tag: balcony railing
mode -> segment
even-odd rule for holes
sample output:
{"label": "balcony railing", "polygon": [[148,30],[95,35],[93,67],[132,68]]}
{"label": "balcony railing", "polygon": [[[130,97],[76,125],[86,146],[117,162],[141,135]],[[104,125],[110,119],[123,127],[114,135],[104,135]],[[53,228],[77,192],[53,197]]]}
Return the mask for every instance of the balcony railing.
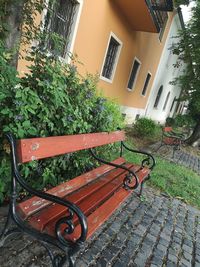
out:
{"label": "balcony railing", "polygon": [[115,11],[120,13],[128,23],[134,31],[140,31],[156,33],[161,33],[165,26],[168,17],[167,12],[169,11],[173,11],[173,0],[108,0],[115,10]]}
{"label": "balcony railing", "polygon": [[168,12],[173,11],[173,1],[171,0],[152,0],[150,1],[152,6],[153,10],[162,11]]}
{"label": "balcony railing", "polygon": [[153,19],[158,32],[160,32],[161,33],[165,26],[168,18],[168,16],[167,12],[173,11],[173,1],[171,0],[145,0],[146,2]]}

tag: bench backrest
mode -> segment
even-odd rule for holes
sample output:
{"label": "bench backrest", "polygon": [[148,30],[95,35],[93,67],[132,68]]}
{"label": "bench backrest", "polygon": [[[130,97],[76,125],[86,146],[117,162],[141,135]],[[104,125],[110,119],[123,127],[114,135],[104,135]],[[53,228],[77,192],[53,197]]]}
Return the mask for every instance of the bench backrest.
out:
{"label": "bench backrest", "polygon": [[163,132],[171,132],[172,131],[172,127],[164,127],[163,130]]}
{"label": "bench backrest", "polygon": [[125,135],[124,131],[117,131],[109,133],[105,132],[97,133],[83,134],[62,136],[46,137],[39,138],[23,139],[17,140],[17,146],[18,162],[23,163],[35,160],[51,157],[55,156],[69,153],[77,151],[96,147],[116,142],[125,140]]}

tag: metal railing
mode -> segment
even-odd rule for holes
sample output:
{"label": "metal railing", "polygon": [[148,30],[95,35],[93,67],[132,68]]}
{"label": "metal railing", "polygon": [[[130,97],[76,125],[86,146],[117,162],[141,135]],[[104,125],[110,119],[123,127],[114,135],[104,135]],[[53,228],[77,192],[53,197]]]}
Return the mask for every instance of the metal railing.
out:
{"label": "metal railing", "polygon": [[145,0],[147,5],[149,9],[149,11],[153,19],[155,25],[158,32],[161,32],[163,28],[164,28],[168,17],[167,12],[173,11],[173,1],[171,0]]}

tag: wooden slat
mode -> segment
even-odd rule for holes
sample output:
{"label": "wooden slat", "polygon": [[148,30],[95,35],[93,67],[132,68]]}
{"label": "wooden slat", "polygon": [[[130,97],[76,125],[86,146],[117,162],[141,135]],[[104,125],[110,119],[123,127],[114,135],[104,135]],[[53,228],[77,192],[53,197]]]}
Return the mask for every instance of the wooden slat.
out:
{"label": "wooden slat", "polygon": [[104,132],[100,133],[82,134],[63,136],[48,137],[40,138],[22,139],[17,141],[18,161],[22,163],[45,158],[69,153],[81,150],[100,146],[124,140],[125,139],[125,135],[124,131],[115,131],[117,132],[108,133]]}
{"label": "wooden slat", "polygon": [[[66,199],[76,204],[82,211],[86,215],[96,208],[118,189],[122,185],[125,175],[126,171],[121,169],[115,169],[102,177],[94,181],[94,182],[67,196],[66,195]],[[47,207],[29,218],[28,220],[31,225],[41,231],[43,231],[47,224],[52,225],[53,223],[53,228],[59,217],[66,216],[66,208],[60,205],[52,205]],[[132,167],[128,163],[127,167]]]}
{"label": "wooden slat", "polygon": [[164,137],[163,142],[165,143],[163,144],[170,145],[177,145],[181,143],[181,140],[177,138],[173,137]]}
{"label": "wooden slat", "polygon": [[[88,232],[87,239],[92,236],[93,233],[110,217],[119,207],[127,198],[132,192],[133,191],[128,191],[123,188],[120,188],[118,192],[117,192],[107,201],[98,209],[94,212],[88,217]],[[76,231],[75,230],[74,237],[76,240],[77,238],[76,234],[78,234],[79,237],[79,233],[76,233]]]}
{"label": "wooden slat", "polygon": [[[47,191],[47,193],[63,198],[63,197],[80,188],[104,174],[110,171],[115,168],[115,167],[107,165],[102,165],[102,166],[95,168],[95,169],[88,172],[73,179],[59,185]],[[36,213],[36,212],[45,207],[51,204],[52,203],[44,199],[42,199],[38,197],[33,197],[27,200],[26,200],[19,204],[18,205],[17,209],[20,214],[23,218],[26,218],[32,214]],[[125,159],[121,157],[111,162],[119,165],[125,163]]]}
{"label": "wooden slat", "polygon": [[[67,195],[67,199],[79,206],[83,213],[88,217],[94,210],[99,209],[99,205],[101,205],[111,197],[112,197],[113,193],[116,193],[122,185],[125,175],[128,172],[121,170],[117,169],[108,173],[107,175],[99,179],[94,183],[92,183],[68,196]],[[31,226],[41,231],[45,231],[51,235],[54,235],[55,229],[55,225],[58,219],[62,217],[67,215],[67,209],[59,205],[52,205],[40,211],[40,212],[30,217],[28,220]],[[136,172],[138,176],[140,184],[150,173],[150,170],[147,168],[143,168],[141,169],[139,165],[126,164],[125,166]],[[76,225],[77,220],[73,221]],[[134,181],[132,185],[134,185]]]}
{"label": "wooden slat", "polygon": [[172,127],[164,127],[163,131],[166,132],[171,132],[172,131]]}
{"label": "wooden slat", "polygon": [[[125,188],[121,188],[112,196],[102,205],[91,214],[89,215],[87,219],[88,225],[88,230],[87,239],[91,237],[94,232],[113,214],[117,209],[127,198],[132,192],[133,191],[127,190],[123,189]],[[74,241],[78,239],[80,235],[80,225],[78,225],[75,229],[74,233],[67,238],[71,240],[72,241]],[[56,233],[52,232],[48,234],[54,235]]]}

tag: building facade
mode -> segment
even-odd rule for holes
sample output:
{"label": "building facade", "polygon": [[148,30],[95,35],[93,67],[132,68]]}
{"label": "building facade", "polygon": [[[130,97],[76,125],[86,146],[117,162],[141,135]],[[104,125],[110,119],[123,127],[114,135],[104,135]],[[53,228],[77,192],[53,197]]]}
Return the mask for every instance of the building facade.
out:
{"label": "building facade", "polygon": [[180,20],[179,14],[176,14],[173,19],[167,38],[165,44],[160,60],[152,87],[151,92],[147,104],[146,108],[145,115],[146,116],[160,123],[164,123],[167,117],[172,117],[176,113],[184,113],[184,104],[182,101],[181,104],[178,100],[181,93],[181,88],[171,83],[175,78],[179,76],[184,69],[184,65],[178,67],[174,67],[177,61],[177,55],[173,54],[172,49],[174,42],[178,41],[177,37],[178,32],[182,27]]}
{"label": "building facade", "polygon": [[[99,78],[99,87],[103,92],[105,96],[116,100],[121,106],[122,112],[125,116],[128,124],[133,122],[136,118],[152,111],[148,101],[151,90],[155,86],[155,78],[158,73],[158,68],[163,51],[166,47],[166,41],[173,23],[175,14],[172,0],[100,0],[66,0],[52,1],[48,0],[42,16],[37,19],[42,20],[44,29],[50,32],[60,35],[66,40],[58,56],[70,63],[69,52],[77,55],[77,59],[83,64],[77,64],[78,70],[83,76],[87,73],[98,74]],[[46,40],[46,45],[49,50],[53,52],[55,48],[52,44],[51,38]],[[19,65],[19,72],[23,73],[26,69],[26,61],[21,61]],[[153,100],[153,94],[151,96]]]}

